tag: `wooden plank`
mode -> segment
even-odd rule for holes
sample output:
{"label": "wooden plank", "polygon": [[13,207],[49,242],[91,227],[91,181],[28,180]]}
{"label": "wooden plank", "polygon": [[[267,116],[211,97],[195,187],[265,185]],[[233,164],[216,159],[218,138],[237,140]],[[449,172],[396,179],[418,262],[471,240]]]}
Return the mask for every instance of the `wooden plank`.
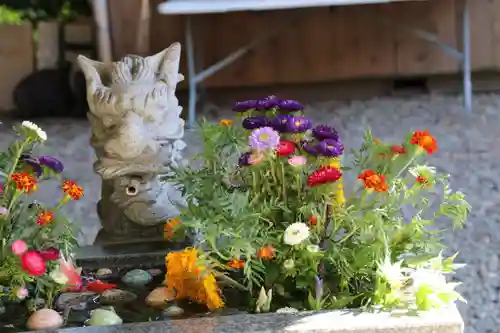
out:
{"label": "wooden plank", "polygon": [[[396,36],[397,68],[397,74],[407,76],[412,76],[441,73],[449,73],[457,71],[459,67],[458,61],[446,54],[436,46],[413,35],[407,31],[399,31]],[[433,33],[443,42],[453,47],[456,47],[456,33],[454,0],[443,0],[426,3],[409,3],[394,5],[393,10],[393,18],[408,25]]]}
{"label": "wooden plank", "polygon": [[500,70],[500,0],[491,0],[492,6],[492,30],[491,32],[492,36],[491,41],[493,50],[492,51],[493,54],[492,67],[497,70]]}
{"label": "wooden plank", "polygon": [[115,60],[119,59],[128,54],[138,54],[137,45],[137,31],[139,30],[140,20],[140,16],[138,15],[141,11],[141,1],[133,0],[108,0],[109,11],[111,31],[112,33],[113,57]]}
{"label": "wooden plank", "polygon": [[12,94],[13,90],[20,80],[34,71],[34,57],[33,30],[30,23],[26,23],[21,25],[0,25],[0,56],[0,73],[2,73],[2,80],[0,80],[0,112],[9,110],[13,107]]}

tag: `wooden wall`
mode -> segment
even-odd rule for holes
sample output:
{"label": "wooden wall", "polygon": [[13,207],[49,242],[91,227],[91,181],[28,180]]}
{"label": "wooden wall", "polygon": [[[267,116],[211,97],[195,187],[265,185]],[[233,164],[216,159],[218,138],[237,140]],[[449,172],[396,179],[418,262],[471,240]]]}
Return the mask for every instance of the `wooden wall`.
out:
{"label": "wooden wall", "polygon": [[[383,23],[376,17],[384,17],[406,23],[437,34],[440,40],[452,46],[461,46],[461,9],[459,0],[433,0],[421,2],[404,2],[385,5],[374,5],[263,12],[251,12],[194,16],[196,40],[203,52],[202,62],[206,65],[212,64],[248,41],[281,23],[290,21],[297,15],[298,20],[277,37],[263,44],[229,67],[219,72],[207,81],[208,87],[234,87],[298,83],[313,83],[347,79],[418,76],[455,73],[459,71],[459,64],[435,46],[419,39],[400,28]],[[472,66],[474,70],[500,70],[500,0],[470,0],[472,39]],[[128,53],[136,53],[136,35],[140,2],[135,0],[110,0],[115,57],[119,58]],[[156,10],[157,5],[164,0],[151,0],[151,18],[150,53],[160,51],[174,41],[184,42],[183,28],[185,17],[159,15]]]}

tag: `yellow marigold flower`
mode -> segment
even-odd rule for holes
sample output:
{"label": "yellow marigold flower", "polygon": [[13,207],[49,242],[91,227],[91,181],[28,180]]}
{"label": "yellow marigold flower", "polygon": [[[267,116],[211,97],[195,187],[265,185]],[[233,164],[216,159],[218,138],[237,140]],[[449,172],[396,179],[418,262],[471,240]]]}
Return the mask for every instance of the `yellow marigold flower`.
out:
{"label": "yellow marigold flower", "polygon": [[[343,181],[341,177],[335,184],[336,186],[335,201],[335,205],[333,206],[340,206],[344,204],[345,202],[344,190]],[[334,167],[340,170],[341,166],[341,162],[339,158],[337,158],[331,162],[329,166]]]}
{"label": "yellow marigold flower", "polygon": [[205,305],[211,310],[213,310],[224,307],[224,303],[221,297],[221,293],[213,272],[210,268],[199,264],[200,259],[198,250],[191,248],[187,248],[182,251],[174,252],[169,253],[166,258],[166,286],[168,294],[173,298],[177,300],[188,298]]}
{"label": "yellow marigold flower", "polygon": [[222,119],[219,123],[220,126],[232,126],[233,122],[232,120],[228,119]]}

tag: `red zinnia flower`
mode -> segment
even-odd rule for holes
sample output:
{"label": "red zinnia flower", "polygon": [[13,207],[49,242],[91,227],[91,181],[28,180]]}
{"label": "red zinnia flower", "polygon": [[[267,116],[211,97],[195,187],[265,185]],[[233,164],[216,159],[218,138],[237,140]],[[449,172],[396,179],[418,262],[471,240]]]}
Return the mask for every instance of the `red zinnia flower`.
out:
{"label": "red zinnia flower", "polygon": [[372,189],[376,191],[377,192],[384,192],[388,190],[388,186],[386,183],[385,177],[384,176],[379,174],[372,170],[367,170],[363,172],[358,176],[358,179],[362,180],[366,189]]}
{"label": "red zinnia flower", "polygon": [[27,251],[22,255],[21,259],[22,269],[27,272],[31,275],[36,276],[41,276],[45,274],[46,270],[46,265],[45,261],[41,255],[41,254],[36,251]]}
{"label": "red zinnia flower", "polygon": [[402,145],[396,146],[398,145],[391,147],[391,151],[395,154],[401,154],[399,155],[407,154],[407,152],[404,146]]}
{"label": "red zinnia flower", "polygon": [[330,166],[323,166],[312,173],[308,178],[308,186],[312,187],[328,183],[334,182],[340,179],[343,173],[338,169],[334,167]]}
{"label": "red zinnia flower", "polygon": [[294,153],[296,149],[295,143],[291,142],[293,141],[285,140],[280,140],[278,147],[276,148],[276,152],[277,156],[288,156]]}
{"label": "red zinnia flower", "polygon": [[49,247],[51,248],[44,249],[39,251],[39,253],[44,260],[47,261],[53,261],[59,259],[60,255],[60,254],[59,250],[53,247]]}
{"label": "red zinnia flower", "polygon": [[414,132],[410,142],[412,144],[418,145],[420,148],[425,150],[429,155],[433,153],[438,151],[438,144],[435,138],[431,135],[429,131],[423,131],[419,130]]}

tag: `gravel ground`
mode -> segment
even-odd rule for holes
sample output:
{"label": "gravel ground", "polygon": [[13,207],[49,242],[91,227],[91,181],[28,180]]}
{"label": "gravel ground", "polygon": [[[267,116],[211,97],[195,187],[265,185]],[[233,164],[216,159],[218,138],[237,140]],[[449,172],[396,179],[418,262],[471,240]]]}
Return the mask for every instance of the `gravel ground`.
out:
{"label": "gravel ground", "polygon": [[[308,105],[308,115],[318,122],[330,123],[338,129],[347,148],[358,147],[365,128],[371,127],[375,136],[385,140],[397,142],[411,130],[420,129],[429,129],[439,142],[440,151],[429,161],[441,171],[451,174],[453,187],[466,193],[473,210],[466,229],[444,235],[451,251],[461,250],[459,259],[469,265],[458,273],[458,277],[463,283],[462,292],[469,305],[460,307],[466,323],[466,333],[480,333],[499,332],[500,322],[500,307],[497,302],[500,297],[499,258],[500,252],[500,210],[499,169],[500,158],[500,94],[475,95],[473,117],[467,117],[461,103],[461,98],[452,96],[415,96],[404,98],[382,98],[363,101],[343,102],[330,101]],[[58,119],[46,119],[37,122],[48,134],[49,138],[43,153],[51,154],[63,160],[67,166],[66,177],[74,179],[84,186],[86,194],[79,203],[67,205],[66,210],[82,230],[81,244],[90,244],[99,228],[95,207],[99,194],[100,179],[92,172],[93,152],[89,145],[89,124],[84,120]],[[55,183],[40,187],[37,196],[47,203],[54,202],[60,193]],[[198,149],[196,133],[188,132],[185,139],[188,144],[187,155],[193,155]],[[12,123],[7,120],[0,127],[0,148],[4,147],[11,137],[8,126]],[[232,116],[228,108],[221,108],[216,112],[220,118]]]}

